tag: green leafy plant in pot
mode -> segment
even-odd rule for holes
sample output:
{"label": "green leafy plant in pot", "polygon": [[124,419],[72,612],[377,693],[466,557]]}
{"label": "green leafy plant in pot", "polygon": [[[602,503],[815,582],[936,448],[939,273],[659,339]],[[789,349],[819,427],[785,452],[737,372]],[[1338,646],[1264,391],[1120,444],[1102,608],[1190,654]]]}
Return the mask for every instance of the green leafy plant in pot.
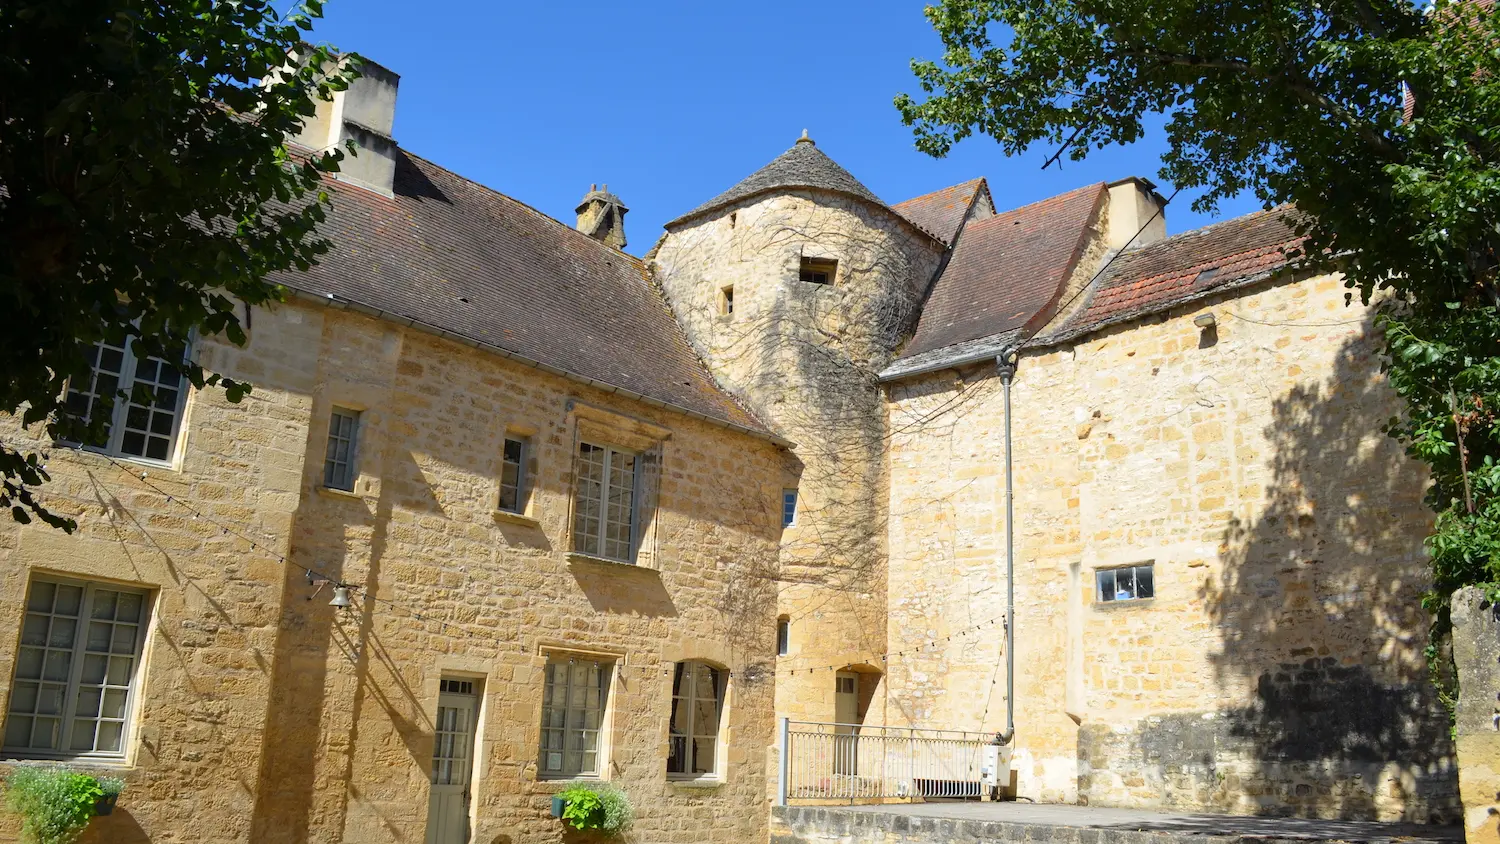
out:
{"label": "green leafy plant in pot", "polygon": [[70,844],[77,839],[95,814],[110,814],[124,786],[123,781],[112,777],[98,778],[62,766],[34,767],[15,768],[5,779],[7,808],[21,816],[23,840],[37,844]]}
{"label": "green leafy plant in pot", "polygon": [[618,835],[628,828],[633,819],[633,808],[627,796],[617,787],[607,783],[573,783],[554,797],[554,813],[575,829],[583,831],[597,831],[606,835]]}

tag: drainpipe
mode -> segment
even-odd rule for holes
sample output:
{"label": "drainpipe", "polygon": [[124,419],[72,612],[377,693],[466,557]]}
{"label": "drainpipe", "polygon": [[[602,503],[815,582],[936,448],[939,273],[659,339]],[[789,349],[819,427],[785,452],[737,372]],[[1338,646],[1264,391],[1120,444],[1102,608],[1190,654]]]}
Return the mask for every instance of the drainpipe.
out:
{"label": "drainpipe", "polygon": [[1015,592],[1014,587],[1014,516],[1013,499],[1011,386],[1017,368],[1018,354],[1011,349],[995,359],[1003,386],[1005,418],[1005,475],[1007,606],[1005,618],[1005,636],[1007,695],[1007,719],[1005,731],[996,737],[998,744],[1011,744],[1015,734],[1014,710],[1015,687],[1014,676]]}

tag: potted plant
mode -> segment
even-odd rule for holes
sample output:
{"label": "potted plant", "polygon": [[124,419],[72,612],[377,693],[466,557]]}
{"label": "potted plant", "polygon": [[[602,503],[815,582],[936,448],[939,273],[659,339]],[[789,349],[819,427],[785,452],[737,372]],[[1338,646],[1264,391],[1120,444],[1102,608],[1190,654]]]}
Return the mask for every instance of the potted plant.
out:
{"label": "potted plant", "polygon": [[72,844],[96,814],[110,814],[124,785],[122,780],[111,777],[101,779],[61,766],[25,766],[13,770],[6,778],[6,803],[9,809],[22,817],[22,838],[34,844]]}
{"label": "potted plant", "polygon": [[579,782],[571,784],[553,798],[553,814],[575,829],[582,831],[594,830],[609,836],[619,835],[628,828],[633,818],[633,809],[627,796],[618,788],[608,783],[598,782]]}
{"label": "potted plant", "polygon": [[95,814],[99,816],[112,814],[120,794],[124,788],[124,781],[116,777],[99,777],[97,780],[101,793],[95,804]]}

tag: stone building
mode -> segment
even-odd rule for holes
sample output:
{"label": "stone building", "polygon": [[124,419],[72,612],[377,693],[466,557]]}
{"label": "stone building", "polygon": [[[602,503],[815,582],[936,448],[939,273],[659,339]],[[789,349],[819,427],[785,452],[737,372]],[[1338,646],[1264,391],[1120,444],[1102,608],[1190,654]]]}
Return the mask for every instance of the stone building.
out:
{"label": "stone building", "polygon": [[[245,312],[246,346],[198,338],[187,352],[211,371],[256,385],[242,404],[187,388],[121,343],[98,350],[95,382],[72,388],[77,411],[113,413],[110,439],[81,448],[47,442],[8,419],[0,437],[48,455],[47,506],[79,521],[78,533],[0,523],[0,697],[8,764],[66,758],[125,776],[127,797],[89,833],[97,841],[518,843],[564,840],[549,799],[567,780],[609,779],[635,802],[634,842],[765,841],[776,719],[1004,732],[1014,705],[1012,793],[1030,800],[1351,818],[1447,819],[1458,806],[1447,720],[1426,687],[1422,475],[1379,430],[1396,405],[1382,385],[1369,311],[1346,303],[1340,278],[1299,272],[1284,208],[1167,237],[1164,199],[1143,179],[1091,185],[1016,210],[982,178],[888,205],[806,137],[745,180],[671,222],[644,260],[624,253],[626,204],[602,185],[584,195],[574,229],[403,150],[391,136],[398,77],[373,66],[307,125],[300,143],[318,149],[352,138],[363,150],[332,185],[331,254],[309,273],[285,276],[286,303]],[[156,384],[153,407],[102,405],[115,384]]]}
{"label": "stone building", "polygon": [[[1347,302],[1340,278],[1299,272],[1287,208],[1166,237],[1165,200],[1143,179],[1091,185],[1009,212],[982,178],[888,206],[804,138],[789,151],[722,195],[671,223],[648,259],[687,334],[722,384],[797,446],[786,458],[787,528],[782,538],[777,716],[800,720],[1006,733],[1006,436],[1013,438],[1015,648],[1012,793],[1030,800],[1322,817],[1428,820],[1454,818],[1459,804],[1446,717],[1426,683],[1423,540],[1429,523],[1422,473],[1379,428],[1397,407],[1382,381],[1370,310]],[[1006,415],[1002,359],[1014,361],[1010,419]]]}
{"label": "stone building", "polygon": [[[5,759],[66,759],[123,776],[128,784],[117,812],[90,825],[89,841],[536,843],[563,839],[550,799],[568,779],[606,778],[620,786],[637,806],[633,841],[740,842],[765,838],[765,748],[773,742],[774,603],[733,600],[763,586],[752,578],[776,561],[783,440],[735,403],[701,365],[639,260],[612,246],[609,225],[587,235],[401,149],[389,139],[397,78],[374,67],[301,140],[317,149],[341,132],[376,137],[337,183],[327,229],[335,248],[313,272],[280,279],[293,293],[283,305],[242,314],[250,341],[242,348],[204,337],[189,352],[210,371],[255,384],[249,399],[229,405],[220,391],[193,391],[122,343],[99,351],[94,383],[72,387],[80,412],[114,412],[111,439],[78,450],[51,443],[7,420],[3,437],[47,454],[46,505],[80,524],[73,536],[38,525],[0,524],[0,663],[4,663]],[[116,383],[156,383],[155,404],[106,411],[97,399]],[[14,840],[15,817],[1,815],[0,840]]]}

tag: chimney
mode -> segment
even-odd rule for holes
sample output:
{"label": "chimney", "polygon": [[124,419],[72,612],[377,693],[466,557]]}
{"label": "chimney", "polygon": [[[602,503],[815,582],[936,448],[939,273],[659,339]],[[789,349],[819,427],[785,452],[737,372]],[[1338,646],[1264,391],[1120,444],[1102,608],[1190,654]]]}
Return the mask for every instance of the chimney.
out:
{"label": "chimney", "polygon": [[628,209],[618,197],[608,192],[608,185],[593,185],[575,210],[577,214],[577,230],[616,249],[623,249],[627,244],[623,220]]}
{"label": "chimney", "polygon": [[333,92],[333,101],[317,101],[317,110],[294,139],[298,144],[320,151],[336,147],[343,149],[346,141],[352,139],[358,150],[355,156],[345,155],[336,178],[389,197],[393,195],[393,184],[398,145],[391,135],[400,75],[366,58],[359,66],[360,75],[346,90]]}
{"label": "chimney", "polygon": [[1166,237],[1165,214],[1166,201],[1149,180],[1138,177],[1129,177],[1109,184],[1109,200],[1106,215],[1105,236],[1109,250],[1119,250],[1128,247],[1133,250]]}

